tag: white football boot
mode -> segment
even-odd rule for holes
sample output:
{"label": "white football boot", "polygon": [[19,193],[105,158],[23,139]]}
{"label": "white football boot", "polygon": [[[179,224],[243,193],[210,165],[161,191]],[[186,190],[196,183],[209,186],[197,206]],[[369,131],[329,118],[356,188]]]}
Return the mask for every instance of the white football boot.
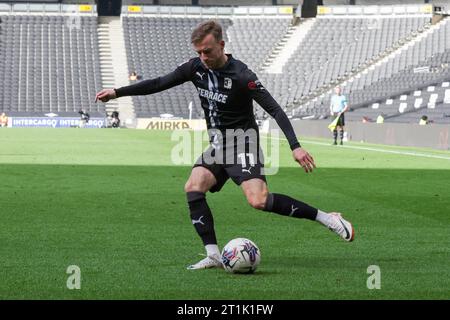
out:
{"label": "white football boot", "polygon": [[197,263],[189,266],[186,268],[189,270],[205,269],[214,268],[222,268],[222,265],[221,260],[219,255],[215,254],[214,255],[208,256]]}
{"label": "white football boot", "polygon": [[342,217],[341,213],[333,212],[329,214],[328,227],[330,230],[336,233],[342,238],[346,241],[350,242],[354,240],[354,233],[355,235],[354,229],[351,223],[347,221]]}

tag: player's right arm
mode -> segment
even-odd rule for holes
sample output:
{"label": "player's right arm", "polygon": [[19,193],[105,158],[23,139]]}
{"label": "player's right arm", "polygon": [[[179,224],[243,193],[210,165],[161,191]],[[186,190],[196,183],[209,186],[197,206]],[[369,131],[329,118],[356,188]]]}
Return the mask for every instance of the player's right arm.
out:
{"label": "player's right arm", "polygon": [[172,72],[164,76],[148,80],[144,80],[132,85],[126,86],[116,89],[104,89],[97,93],[95,101],[99,100],[103,102],[106,102],[110,100],[125,96],[146,95],[160,92],[181,84],[191,79],[192,61],[191,60],[179,66]]}

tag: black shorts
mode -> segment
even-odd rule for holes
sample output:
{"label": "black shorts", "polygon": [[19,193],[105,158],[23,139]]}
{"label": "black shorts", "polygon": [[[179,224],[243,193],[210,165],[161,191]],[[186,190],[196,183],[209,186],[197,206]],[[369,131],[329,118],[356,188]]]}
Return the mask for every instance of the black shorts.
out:
{"label": "black shorts", "polygon": [[[341,127],[345,126],[345,117],[343,112],[340,116],[339,120],[337,122],[336,126],[343,126]],[[337,115],[336,117],[333,119],[336,119]]]}
{"label": "black shorts", "polygon": [[213,174],[217,181],[217,183],[208,191],[213,192],[217,192],[221,190],[229,178],[231,178],[235,184],[239,185],[245,181],[256,178],[260,179],[266,182],[266,179],[263,170],[264,166],[263,159],[263,155],[261,149],[257,147],[258,152],[246,152],[243,154],[237,154],[232,161],[228,158],[229,161],[216,161],[219,159],[213,159],[217,154],[217,150],[210,146],[197,160],[193,167],[203,167],[209,170]]}

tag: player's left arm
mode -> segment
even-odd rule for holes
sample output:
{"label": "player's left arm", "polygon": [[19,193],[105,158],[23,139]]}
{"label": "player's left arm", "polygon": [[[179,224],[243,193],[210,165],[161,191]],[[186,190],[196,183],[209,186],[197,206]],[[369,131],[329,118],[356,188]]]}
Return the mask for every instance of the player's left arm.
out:
{"label": "player's left arm", "polygon": [[263,86],[254,73],[249,71],[248,80],[246,84],[252,98],[268,113],[274,118],[286,137],[293,153],[294,160],[300,164],[304,168],[305,172],[311,172],[316,167],[313,158],[306,150],[301,147],[291,123],[286,114],[272,96]]}
{"label": "player's left arm", "polygon": [[347,99],[348,98],[344,97],[344,108],[342,112],[341,112],[342,114],[348,111],[349,110],[349,106],[347,100]]}

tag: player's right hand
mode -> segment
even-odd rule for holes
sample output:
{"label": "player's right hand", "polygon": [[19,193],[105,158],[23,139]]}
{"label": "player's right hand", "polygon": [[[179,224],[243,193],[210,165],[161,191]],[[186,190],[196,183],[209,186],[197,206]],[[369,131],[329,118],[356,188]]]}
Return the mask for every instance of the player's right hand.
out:
{"label": "player's right hand", "polygon": [[114,89],[104,89],[102,90],[96,94],[95,102],[97,102],[99,100],[103,102],[108,102],[109,100],[117,98],[116,95],[116,93]]}

